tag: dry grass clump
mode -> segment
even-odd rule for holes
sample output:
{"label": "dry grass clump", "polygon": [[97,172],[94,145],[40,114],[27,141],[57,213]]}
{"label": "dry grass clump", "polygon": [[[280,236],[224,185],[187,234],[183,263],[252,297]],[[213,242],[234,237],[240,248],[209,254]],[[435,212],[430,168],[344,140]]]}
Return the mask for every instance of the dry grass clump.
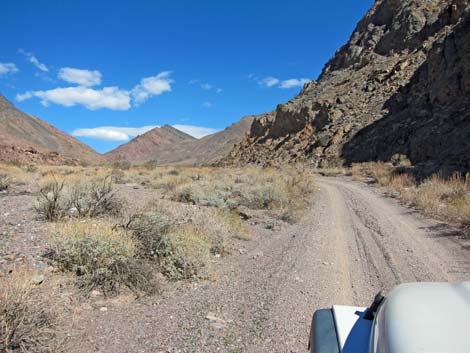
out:
{"label": "dry grass clump", "polygon": [[354,180],[363,181],[367,179],[371,180],[372,182],[380,185],[381,186],[386,186],[390,183],[393,172],[393,167],[390,163],[378,162],[369,162],[363,163],[353,164],[351,168],[351,174]]}
{"label": "dry grass clump", "polygon": [[14,184],[23,185],[31,183],[33,179],[33,175],[32,174],[27,166],[23,167],[19,165],[15,165],[6,163],[0,163],[0,174],[9,180],[9,185]]}
{"label": "dry grass clump", "polygon": [[449,178],[444,178],[440,175],[436,174],[418,183],[413,175],[403,172],[402,168],[394,168],[391,164],[383,163],[372,163],[353,164],[352,173],[357,178],[369,178],[375,183],[392,191],[398,192],[401,199],[407,203],[420,209],[426,214],[449,222],[460,224],[466,229],[470,229],[470,175],[463,176],[461,173],[455,173]]}
{"label": "dry grass clump", "polygon": [[49,306],[33,284],[31,278],[31,274],[26,271],[14,271],[0,278],[0,351],[5,352],[44,352],[46,353],[59,351],[59,345],[56,336],[56,324],[54,316],[49,310]]}
{"label": "dry grass clump", "polygon": [[117,230],[114,226],[108,223],[72,222],[56,225],[52,234],[50,245],[51,249],[49,256],[64,270],[72,272],[78,277],[78,285],[87,292],[95,288],[101,288],[105,294],[116,294],[123,285],[136,292],[150,292],[154,287],[151,271],[146,264],[140,261],[137,256],[137,245],[135,239],[124,231]]}
{"label": "dry grass clump", "polygon": [[40,187],[34,208],[40,217],[45,220],[53,222],[66,217],[95,217],[103,215],[118,215],[121,209],[121,204],[116,198],[113,189],[113,184],[112,179],[109,175],[101,179],[82,179],[73,178],[57,180],[55,176],[46,179],[42,186]]}
{"label": "dry grass clump", "polygon": [[445,220],[461,224],[467,227],[470,223],[470,177],[468,174],[464,177],[459,173],[455,173],[452,177],[448,179],[435,175],[425,180],[416,187],[402,193],[402,197],[415,206],[423,210],[427,214]]}
{"label": "dry grass clump", "polygon": [[273,168],[262,169],[258,168],[208,169],[188,169],[178,174],[179,181],[176,186],[168,189],[170,198],[176,201],[196,205],[226,209],[236,209],[241,206],[256,210],[280,210],[299,211],[303,209],[313,191],[313,177],[311,173],[293,168],[287,168],[281,171]]}
{"label": "dry grass clump", "polygon": [[[248,241],[253,239],[253,234],[242,219],[238,213],[232,210],[223,210],[218,210],[218,218],[222,221],[218,224],[224,224],[226,228],[221,231],[227,232],[231,236],[237,239],[244,240]],[[216,230],[218,227],[211,227],[211,229]],[[218,219],[216,217],[210,219]]]}

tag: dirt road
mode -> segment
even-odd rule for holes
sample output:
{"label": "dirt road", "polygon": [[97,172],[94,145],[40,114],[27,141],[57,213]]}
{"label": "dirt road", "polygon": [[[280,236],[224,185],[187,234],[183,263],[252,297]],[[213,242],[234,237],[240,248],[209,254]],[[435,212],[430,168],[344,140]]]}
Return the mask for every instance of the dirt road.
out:
{"label": "dirt road", "polygon": [[78,334],[73,338],[79,351],[88,352],[302,352],[306,350],[308,331],[313,310],[337,303],[368,305],[378,290],[387,290],[398,283],[410,281],[451,281],[470,280],[470,240],[464,239],[456,232],[438,222],[424,218],[412,210],[399,206],[394,200],[381,196],[380,192],[354,182],[337,178],[319,178],[317,184],[318,190],[314,204],[300,223],[280,232],[261,230],[254,241],[246,242],[245,249],[214,264],[219,274],[218,281],[180,285],[164,292],[163,296],[147,299],[127,307],[117,306],[102,312],[94,311],[80,315],[80,320],[72,319],[71,324]]}

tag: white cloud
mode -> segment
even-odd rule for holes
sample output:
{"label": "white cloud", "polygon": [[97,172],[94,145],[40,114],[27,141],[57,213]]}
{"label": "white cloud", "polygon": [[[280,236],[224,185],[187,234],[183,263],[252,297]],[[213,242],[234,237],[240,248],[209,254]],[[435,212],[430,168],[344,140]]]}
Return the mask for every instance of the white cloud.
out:
{"label": "white cloud", "polygon": [[171,85],[174,81],[170,77],[172,71],[165,71],[160,73],[155,76],[149,77],[142,79],[140,83],[133,88],[131,92],[132,97],[136,104],[139,104],[146,101],[150,97],[155,95],[159,95],[165,92],[171,92]]}
{"label": "white cloud", "polygon": [[0,63],[0,76],[3,75],[14,73],[18,72],[19,71],[15,64],[13,63]]}
{"label": "white cloud", "polygon": [[206,90],[208,91],[213,90],[217,93],[221,94],[223,91],[224,90],[212,84],[205,82],[201,82],[201,80],[197,79],[192,79],[187,83],[191,85],[198,84],[201,89]]}
{"label": "white cloud", "polygon": [[285,80],[281,80],[273,76],[269,76],[260,79],[259,77],[253,74],[246,75],[251,80],[256,81],[260,86],[269,87],[279,87],[277,88],[287,89],[295,87],[302,87],[306,83],[310,82],[312,79],[304,78],[294,78]]}
{"label": "white cloud", "polygon": [[49,70],[46,65],[40,62],[39,61],[33,54],[29,59],[31,63],[37,67],[39,69],[44,72],[48,72]]}
{"label": "white cloud", "polygon": [[[59,78],[71,83],[75,83],[79,86],[67,87],[60,87],[49,90],[28,91],[22,94],[17,94],[16,101],[23,101],[35,97],[41,99],[41,104],[47,106],[52,103],[68,107],[78,105],[82,105],[88,109],[93,110],[104,108],[115,110],[127,110],[131,108],[131,100],[135,106],[154,96],[171,91],[171,85],[174,81],[170,77],[171,71],[165,71],[151,77],[144,78],[131,90],[124,90],[117,87],[106,87],[99,89],[90,87],[101,83],[101,73],[98,71],[85,70],[70,68],[62,68],[59,72]],[[42,77],[46,79],[52,80],[48,77]],[[45,73],[36,73],[40,75]]]}
{"label": "white cloud", "polygon": [[19,52],[26,56],[30,62],[40,70],[44,72],[48,72],[49,70],[46,65],[42,63],[38,60],[36,56],[35,56],[31,53],[27,52],[22,49],[19,49]]}
{"label": "white cloud", "polygon": [[200,86],[202,89],[207,90],[212,90],[210,89],[214,88],[214,86],[210,84],[206,83],[202,83]]}
{"label": "white cloud", "polygon": [[210,108],[214,107],[215,104],[211,102],[205,101],[207,102],[203,102],[202,105],[202,106],[206,108]]}
{"label": "white cloud", "polygon": [[21,101],[34,97],[41,99],[41,104],[46,106],[50,103],[61,105],[68,107],[80,104],[91,110],[103,108],[114,110],[128,110],[130,107],[130,97],[128,91],[121,90],[117,87],[105,87],[102,89],[97,90],[86,87],[79,86],[75,87],[57,88],[44,91],[30,91],[16,96],[16,100]]}
{"label": "white cloud", "polygon": [[154,126],[132,127],[120,127],[106,126],[93,128],[89,128],[77,129],[72,132],[72,135],[78,137],[86,137],[104,140],[111,141],[125,141],[149,131],[158,126]]}
{"label": "white cloud", "polygon": [[173,127],[190,135],[196,138],[201,138],[208,135],[213,134],[219,131],[221,131],[220,130],[212,128],[204,127],[189,125],[183,125],[175,124],[177,125],[173,125]]}
{"label": "white cloud", "polygon": [[17,94],[15,98],[17,101],[21,102],[28,99],[32,98],[34,96],[33,93],[28,91],[22,94]]}
{"label": "white cloud", "polygon": [[58,75],[59,78],[67,82],[77,84],[81,86],[88,86],[86,87],[98,85],[101,83],[101,78],[102,76],[100,72],[96,70],[77,69],[75,68],[66,67],[60,69]]}
{"label": "white cloud", "polygon": [[123,132],[117,131],[111,128],[101,127],[102,128],[77,129],[72,132],[72,135],[78,137],[85,137],[92,138],[109,141],[127,141],[130,136]]}
{"label": "white cloud", "polygon": [[[152,129],[160,126],[154,125],[156,126],[130,127],[121,127],[107,126],[92,128],[75,129],[71,134],[77,137],[86,137],[109,141],[127,141]],[[173,125],[173,127],[190,135],[196,138],[200,138],[218,131],[220,130],[211,128],[189,125]]]}
{"label": "white cloud", "polygon": [[276,85],[281,81],[277,78],[272,76],[268,76],[258,81],[258,84],[263,85],[261,86],[271,87]]}
{"label": "white cloud", "polygon": [[282,81],[279,87],[285,89],[296,87],[301,87],[312,80],[305,78],[301,78],[299,79],[290,79]]}

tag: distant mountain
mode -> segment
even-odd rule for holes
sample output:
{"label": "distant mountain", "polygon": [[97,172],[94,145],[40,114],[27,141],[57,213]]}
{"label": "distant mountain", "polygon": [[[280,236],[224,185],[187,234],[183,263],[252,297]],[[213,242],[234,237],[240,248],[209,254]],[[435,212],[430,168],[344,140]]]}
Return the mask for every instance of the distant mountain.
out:
{"label": "distant mountain", "polygon": [[138,162],[156,159],[156,154],[161,147],[168,146],[172,146],[183,141],[193,141],[197,139],[179,130],[168,125],[163,125],[165,126],[155,128],[143,134],[138,136],[130,141],[105,154],[106,158],[111,161],[126,161]]}
{"label": "distant mountain", "polygon": [[8,161],[31,162],[56,164],[69,163],[86,163],[91,164],[100,163],[104,161],[103,157],[92,149],[71,136],[40,119],[31,115],[26,114],[18,109],[0,94],[0,161]]}
{"label": "distant mountain", "polygon": [[197,139],[174,128],[166,125],[160,128],[156,128],[138,137],[106,154],[107,159],[111,161],[125,160],[137,163],[155,159],[160,165],[165,165],[178,164],[187,165],[210,164],[214,163],[219,159],[226,156],[235,144],[239,143],[250,129],[254,117],[245,117],[220,132]]}

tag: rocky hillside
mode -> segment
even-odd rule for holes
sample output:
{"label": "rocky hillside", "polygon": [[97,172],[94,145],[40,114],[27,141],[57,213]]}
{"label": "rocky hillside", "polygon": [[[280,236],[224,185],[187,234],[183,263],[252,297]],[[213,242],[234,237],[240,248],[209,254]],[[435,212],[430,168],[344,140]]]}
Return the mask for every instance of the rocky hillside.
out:
{"label": "rocky hillside", "polygon": [[157,155],[160,148],[164,146],[170,147],[183,141],[190,141],[195,140],[195,138],[187,134],[168,125],[163,125],[165,126],[155,128],[141,135],[105,154],[106,158],[111,161],[127,161],[138,162],[157,159]]}
{"label": "rocky hillside", "polygon": [[301,161],[324,167],[374,160],[389,160],[395,155],[405,155],[414,163],[433,169],[446,167],[465,170],[470,169],[468,158],[470,154],[470,112],[469,9],[468,0],[378,0],[359,23],[347,44],[343,46],[325,66],[318,80],[307,83],[298,96],[286,103],[278,106],[275,111],[264,114],[254,121],[249,136],[238,145],[223,162],[236,164],[257,163],[264,164]]}
{"label": "rocky hillside", "polygon": [[89,147],[67,134],[38,118],[24,113],[18,109],[0,94],[0,161],[16,161],[24,163],[38,163],[57,164],[70,163],[74,164],[83,163],[91,164],[103,162],[104,158]]}
{"label": "rocky hillside", "polygon": [[[140,136],[108,153],[107,156],[111,160],[125,160],[135,162],[143,162],[151,160],[157,161],[161,165],[168,165],[175,164],[190,165],[211,164],[225,156],[231,151],[235,144],[239,143],[243,139],[250,129],[254,117],[245,117],[222,131],[199,139],[196,139],[172,127],[166,126],[154,129]],[[168,137],[170,130],[172,137],[180,137],[172,140]],[[163,133],[167,136],[163,139]]]}

